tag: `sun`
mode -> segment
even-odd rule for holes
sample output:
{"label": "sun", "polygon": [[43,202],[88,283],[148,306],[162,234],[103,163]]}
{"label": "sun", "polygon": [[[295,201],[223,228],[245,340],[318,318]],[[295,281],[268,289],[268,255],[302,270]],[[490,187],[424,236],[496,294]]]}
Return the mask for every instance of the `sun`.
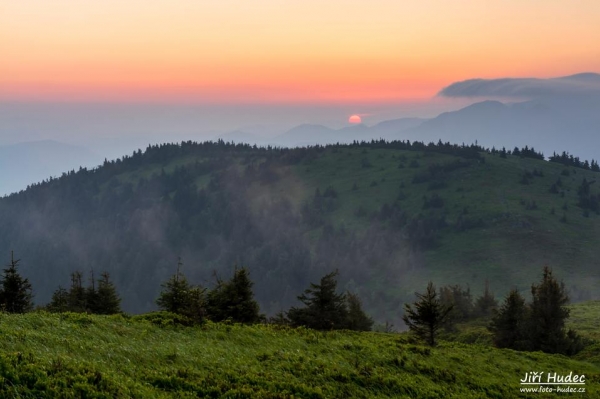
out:
{"label": "sun", "polygon": [[352,124],[360,124],[361,122],[361,118],[360,116],[355,114],[349,117],[348,122]]}

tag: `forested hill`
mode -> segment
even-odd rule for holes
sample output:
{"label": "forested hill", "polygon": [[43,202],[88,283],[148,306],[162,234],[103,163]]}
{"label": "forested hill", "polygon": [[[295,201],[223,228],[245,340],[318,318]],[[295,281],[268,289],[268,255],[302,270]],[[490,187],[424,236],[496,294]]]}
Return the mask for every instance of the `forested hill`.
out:
{"label": "forested hill", "polygon": [[564,279],[574,300],[600,297],[600,234],[598,164],[583,162],[564,154],[548,162],[531,148],[507,151],[486,150],[477,146],[378,141],[348,145],[284,149],[218,142],[156,145],[92,170],[81,169],[33,186],[20,193],[0,199],[0,253],[8,259],[11,248],[22,261],[21,272],[32,280],[37,302],[44,305],[58,286],[68,286],[71,271],[108,271],[119,289],[125,311],[140,312],[152,310],[162,282],[175,272],[178,257],[183,258],[183,271],[192,282],[211,287],[216,276],[227,276],[236,264],[249,268],[261,310],[269,315],[289,307],[309,284],[332,270],[339,269],[340,287],[357,293],[376,320],[399,320],[403,302],[414,299],[414,290],[422,290],[429,279],[438,284],[469,284],[474,293],[480,292],[487,278],[498,297],[513,287],[528,291],[530,282],[538,279],[543,265],[552,266],[557,277]]}

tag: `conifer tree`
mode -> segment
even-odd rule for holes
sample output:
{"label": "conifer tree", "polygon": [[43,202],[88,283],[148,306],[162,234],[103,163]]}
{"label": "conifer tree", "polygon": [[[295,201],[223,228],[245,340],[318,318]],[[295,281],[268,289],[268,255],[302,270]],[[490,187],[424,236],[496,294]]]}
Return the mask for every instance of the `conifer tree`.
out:
{"label": "conifer tree", "polygon": [[108,272],[102,272],[101,278],[98,282],[97,296],[98,304],[97,311],[94,313],[101,314],[116,314],[121,312],[120,304],[121,300],[114,285],[110,279],[110,276]]}
{"label": "conifer tree", "polygon": [[156,302],[162,310],[167,311],[185,316],[195,323],[199,324],[204,321],[205,313],[205,301],[204,294],[205,290],[200,287],[189,284],[186,278],[181,271],[182,264],[181,259],[179,259],[176,273],[166,282],[162,285],[163,289],[160,294]]}
{"label": "conifer tree", "polygon": [[493,294],[489,288],[489,282],[486,278],[484,292],[481,296],[476,299],[474,313],[479,317],[487,317],[491,315],[494,309],[498,308],[498,303]]}
{"label": "conifer tree", "polygon": [[348,314],[348,320],[347,324],[345,328],[350,330],[361,331],[370,331],[374,323],[374,321],[363,311],[362,306],[360,299],[356,294],[348,292],[346,296],[347,300]]}
{"label": "conifer tree", "polygon": [[99,310],[102,305],[100,300],[98,291],[96,285],[96,281],[95,276],[93,268],[90,273],[90,282],[88,286],[85,291],[85,300],[86,308],[85,310],[89,312],[94,314],[98,314]]}
{"label": "conifer tree", "polygon": [[532,285],[531,291],[532,295],[531,312],[531,319],[529,325],[530,338],[533,350],[540,350],[549,353],[564,353],[569,345],[565,328],[565,322],[569,315],[569,311],[565,306],[569,300],[563,283],[558,281],[553,277],[552,272],[548,267],[544,267],[542,279],[538,285]]}
{"label": "conifer tree", "polygon": [[416,293],[418,300],[411,305],[405,303],[405,314],[402,316],[404,321],[411,331],[424,340],[431,346],[435,346],[436,342],[436,336],[439,330],[443,325],[447,318],[452,306],[443,305],[439,299],[435,287],[432,282],[429,282],[425,294]]}
{"label": "conifer tree", "polygon": [[57,290],[53,294],[50,302],[47,307],[47,310],[51,312],[65,312],[69,310],[69,293],[66,289],[61,286],[59,286]]}
{"label": "conifer tree", "polygon": [[189,292],[191,287],[187,280],[180,270],[182,265],[181,259],[179,259],[176,273],[166,282],[161,285],[163,288],[156,302],[161,309],[169,312],[182,314],[188,306],[189,300]]}
{"label": "conifer tree", "polygon": [[192,286],[188,292],[188,303],[186,307],[183,312],[183,314],[191,319],[194,323],[199,324],[203,324],[206,314],[205,291],[206,290],[198,286]]}
{"label": "conifer tree", "polygon": [[526,350],[530,346],[527,337],[527,326],[526,322],[529,313],[524,299],[515,288],[507,296],[504,302],[499,309],[495,311],[490,325],[488,328],[494,335],[493,340],[496,347],[503,348],[510,348],[520,350]]}
{"label": "conifer tree", "polygon": [[83,286],[83,277],[82,272],[76,271],[71,274],[71,286],[69,290],[68,297],[68,310],[74,312],[84,312],[87,310],[86,295],[86,290]]}
{"label": "conifer tree", "polygon": [[348,321],[348,312],[345,295],[336,293],[337,282],[336,278],[339,272],[335,271],[326,275],[320,280],[320,284],[311,283],[311,287],[297,298],[306,306],[302,308],[293,307],[288,311],[287,316],[292,326],[304,326],[318,330],[330,330],[346,328]]}
{"label": "conifer tree", "polygon": [[23,278],[17,270],[20,259],[14,260],[14,254],[11,250],[11,259],[10,263],[4,271],[0,285],[0,305],[4,311],[11,313],[25,313],[33,309],[32,295],[32,287],[27,278]]}
{"label": "conifer tree", "polygon": [[445,286],[439,289],[439,299],[441,304],[452,308],[445,320],[444,327],[448,330],[454,330],[456,323],[468,321],[472,316],[474,306],[473,304],[469,286],[465,290],[459,285],[453,285],[451,286]]}
{"label": "conifer tree", "polygon": [[254,295],[252,289],[253,284],[246,268],[237,268],[236,266],[232,280],[224,282],[218,279],[217,286],[207,294],[207,313],[209,318],[214,321],[221,321],[229,319],[234,322],[243,323],[254,323],[259,322],[262,318],[259,312],[259,305],[254,299]]}

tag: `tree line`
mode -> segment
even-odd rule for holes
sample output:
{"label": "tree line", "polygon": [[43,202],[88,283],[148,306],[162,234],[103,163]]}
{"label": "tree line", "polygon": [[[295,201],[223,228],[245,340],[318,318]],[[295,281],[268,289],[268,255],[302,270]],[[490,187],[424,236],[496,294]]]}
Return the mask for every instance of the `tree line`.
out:
{"label": "tree line", "polygon": [[[531,286],[531,302],[527,303],[520,293],[515,289],[511,290],[500,306],[486,287],[485,293],[477,300],[477,307],[483,316],[487,314],[492,316],[487,329],[492,333],[494,345],[500,348],[508,348],[524,351],[539,351],[572,355],[582,350],[586,343],[584,339],[571,329],[566,329],[565,322],[569,315],[569,309],[565,307],[569,300],[564,284],[556,279],[548,267],[544,267],[541,281]],[[455,287],[437,292],[434,285],[430,281],[424,293],[416,293],[417,301],[411,304],[406,304],[403,319],[411,331],[430,345],[434,346],[441,330],[459,320],[465,321],[469,318],[466,312],[470,308],[468,291]]]}
{"label": "tree line", "polygon": [[370,331],[374,321],[364,313],[359,297],[352,293],[339,293],[337,289],[337,271],[328,274],[321,278],[320,283],[313,283],[297,298],[304,306],[291,308],[286,312],[282,311],[268,319],[261,312],[252,290],[252,285],[247,268],[235,268],[231,279],[225,281],[215,276],[217,285],[211,290],[190,284],[181,270],[181,261],[179,261],[176,273],[162,285],[162,290],[156,302],[161,310],[182,315],[192,323],[200,324],[207,319],[216,322],[227,321],[246,324],[264,322],[295,327],[301,326],[318,330],[331,330],[344,329],[360,331]]}
{"label": "tree line", "polygon": [[[318,284],[313,283],[298,298],[305,306],[294,307],[269,319],[262,313],[252,291],[253,283],[246,268],[236,268],[230,280],[223,280],[216,276],[216,286],[210,290],[197,285],[190,284],[181,270],[182,263],[180,258],[175,274],[161,285],[162,289],[156,303],[161,310],[182,316],[179,323],[191,325],[201,324],[207,320],[218,322],[224,321],[249,324],[264,322],[323,330],[344,329],[362,331],[370,331],[374,321],[364,312],[360,298],[356,294],[337,292],[337,271],[325,275]],[[52,312],[81,312],[104,315],[121,313],[120,304],[121,300],[108,273],[103,272],[97,281],[92,270],[87,288],[83,283],[83,274],[77,270],[71,274],[71,284],[68,290],[59,286],[52,296],[50,303],[40,309]],[[0,291],[0,309],[10,313],[26,313],[34,309],[32,287],[28,279],[19,275],[17,268],[20,260],[15,260],[11,252],[11,262],[4,271]]]}
{"label": "tree line", "polygon": [[[416,293],[417,301],[405,305],[403,319],[410,331],[430,345],[435,346],[441,329],[452,330],[456,323],[482,317],[491,317],[488,328],[493,335],[493,342],[496,347],[527,351],[539,351],[572,355],[582,350],[587,342],[574,331],[564,326],[570,312],[565,306],[569,300],[564,284],[554,277],[550,268],[544,267],[541,281],[531,286],[531,302],[527,303],[516,289],[511,290],[500,306],[486,283],[484,291],[474,303],[469,288],[464,289],[458,285],[442,287],[438,292],[430,281],[424,293]],[[223,280],[216,276],[216,286],[210,290],[197,285],[190,284],[181,270],[182,263],[180,258],[175,274],[161,285],[162,289],[156,303],[161,310],[181,316],[178,323],[198,326],[206,321],[244,323],[268,323],[326,331],[341,330],[370,331],[374,322],[363,310],[360,298],[354,292],[340,293],[337,288],[337,271],[328,273],[297,297],[303,306],[293,307],[268,319],[261,313],[252,289],[253,285],[247,269],[235,267],[232,278]],[[120,314],[120,298],[107,272],[97,281],[92,272],[89,285],[84,288],[82,272],[73,272],[69,291],[60,286],[55,292],[50,303],[41,309],[53,312],[84,312],[96,314]],[[5,269],[0,284],[0,309],[9,313],[26,313],[33,309],[32,287],[28,280],[20,276],[17,269],[19,261],[11,251],[11,260]]]}

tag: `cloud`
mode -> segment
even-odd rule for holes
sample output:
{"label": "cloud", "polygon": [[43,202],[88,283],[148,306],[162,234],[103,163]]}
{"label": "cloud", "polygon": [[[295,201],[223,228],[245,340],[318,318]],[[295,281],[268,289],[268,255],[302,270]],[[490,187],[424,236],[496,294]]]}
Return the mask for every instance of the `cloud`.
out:
{"label": "cloud", "polygon": [[442,89],[437,96],[448,97],[501,97],[534,98],[559,96],[600,95],[600,74],[592,73],[582,73],[580,74],[563,77],[546,79],[532,78],[475,79],[472,79],[454,83]]}

